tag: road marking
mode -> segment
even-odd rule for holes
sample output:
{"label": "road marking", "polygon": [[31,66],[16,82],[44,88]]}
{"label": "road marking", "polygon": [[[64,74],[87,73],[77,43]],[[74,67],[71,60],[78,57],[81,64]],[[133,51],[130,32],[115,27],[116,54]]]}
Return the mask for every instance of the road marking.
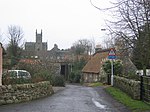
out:
{"label": "road marking", "polygon": [[98,107],[103,109],[107,106],[101,104],[98,102],[93,98],[92,99],[93,103]]}

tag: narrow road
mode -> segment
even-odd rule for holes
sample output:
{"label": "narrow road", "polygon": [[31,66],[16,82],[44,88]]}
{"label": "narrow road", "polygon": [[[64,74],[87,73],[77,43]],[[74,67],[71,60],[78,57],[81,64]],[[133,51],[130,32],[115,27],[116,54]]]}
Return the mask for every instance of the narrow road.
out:
{"label": "narrow road", "polygon": [[52,96],[36,100],[24,103],[7,105],[0,106],[0,112],[129,112],[124,106],[114,100],[107,94],[106,94],[102,88],[95,88],[87,87],[76,85],[67,85],[65,89],[56,93],[57,94],[52,95]]}

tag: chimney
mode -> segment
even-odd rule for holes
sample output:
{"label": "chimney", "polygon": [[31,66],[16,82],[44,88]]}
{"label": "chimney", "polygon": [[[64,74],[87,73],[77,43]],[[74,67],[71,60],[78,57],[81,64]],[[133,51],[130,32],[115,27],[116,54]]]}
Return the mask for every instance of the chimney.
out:
{"label": "chimney", "polygon": [[96,44],[95,52],[102,50],[102,48],[100,44],[98,44],[97,46]]}

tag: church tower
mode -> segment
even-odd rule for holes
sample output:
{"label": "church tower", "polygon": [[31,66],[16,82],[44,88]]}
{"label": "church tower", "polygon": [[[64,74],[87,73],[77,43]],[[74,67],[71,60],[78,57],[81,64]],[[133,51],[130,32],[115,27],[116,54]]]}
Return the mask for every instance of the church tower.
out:
{"label": "church tower", "polygon": [[41,29],[41,34],[38,34],[37,32],[37,28],[36,31],[36,43],[40,43],[41,42],[42,44],[42,31]]}
{"label": "church tower", "polygon": [[36,30],[36,43],[35,47],[36,51],[42,51],[42,29],[40,34],[38,33],[37,32],[37,28]]}

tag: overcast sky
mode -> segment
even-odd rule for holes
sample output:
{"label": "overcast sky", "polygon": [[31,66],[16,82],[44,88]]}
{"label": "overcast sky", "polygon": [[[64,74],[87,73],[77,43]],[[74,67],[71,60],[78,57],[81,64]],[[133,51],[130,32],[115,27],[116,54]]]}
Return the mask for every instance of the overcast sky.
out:
{"label": "overcast sky", "polygon": [[[24,37],[25,41],[30,42],[35,42],[35,32],[37,28],[39,34],[43,29],[43,40],[44,42],[48,42],[48,49],[52,48],[54,44],[57,44],[60,49],[63,49],[70,48],[74,42],[80,39],[85,39],[95,40],[95,43],[98,44],[102,43],[103,38],[105,37],[105,33],[100,30],[106,27],[103,20],[107,18],[106,14],[100,11],[95,8],[90,4],[90,0],[0,0],[0,32],[3,33],[3,40],[7,32],[7,27],[10,25],[16,25],[21,26],[24,32]],[[109,4],[108,0],[92,0],[94,4],[102,8],[107,7]],[[5,42],[7,41],[6,39]]]}

